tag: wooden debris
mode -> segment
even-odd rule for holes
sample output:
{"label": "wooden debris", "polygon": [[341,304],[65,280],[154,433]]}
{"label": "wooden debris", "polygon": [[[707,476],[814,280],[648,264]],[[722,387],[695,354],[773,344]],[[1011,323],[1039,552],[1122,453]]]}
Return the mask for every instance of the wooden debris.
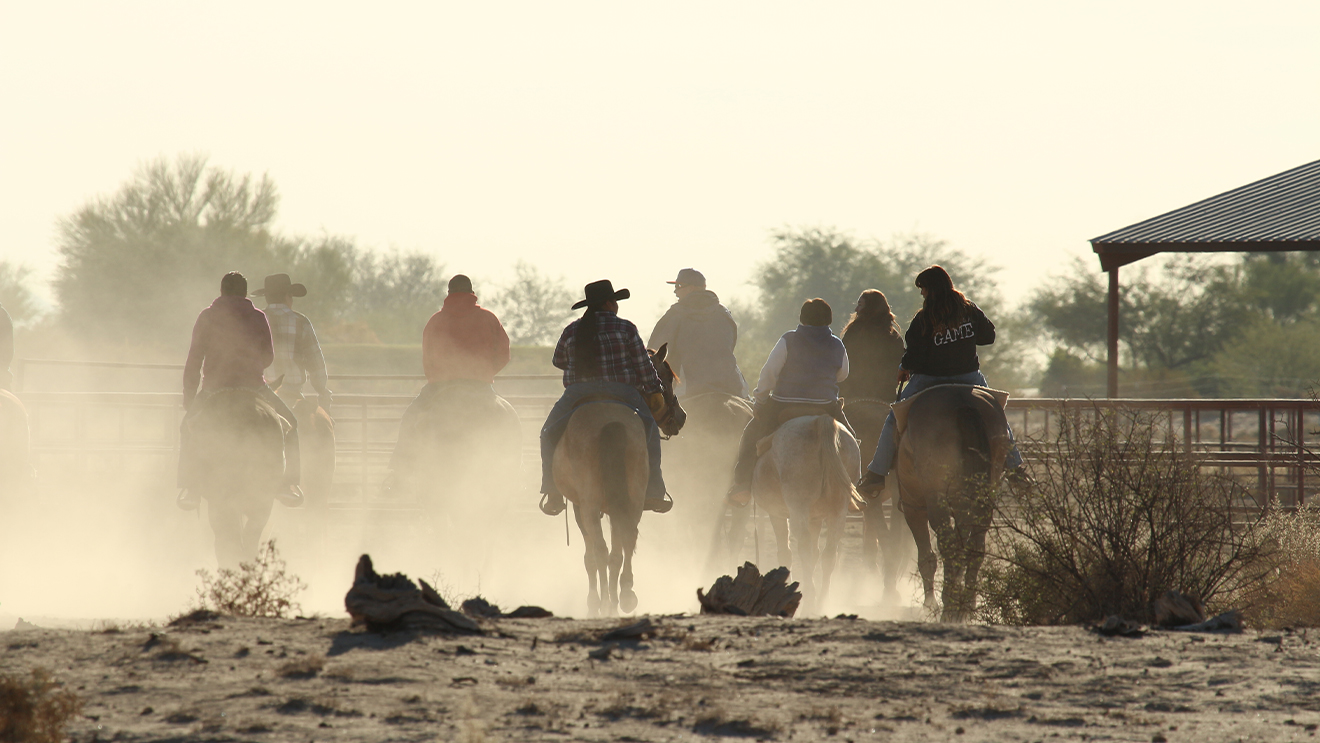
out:
{"label": "wooden debris", "polygon": [[639,640],[655,636],[657,629],[649,618],[644,618],[632,624],[615,628],[601,635],[599,639],[600,642]]}
{"label": "wooden debris", "polygon": [[756,566],[748,562],[738,569],[736,579],[725,576],[718,578],[707,594],[698,587],[697,594],[703,614],[729,614],[747,616],[775,616],[790,617],[794,615],[802,599],[797,582],[788,585],[789,571],[786,567],[779,567],[762,576]]}
{"label": "wooden debris", "polygon": [[363,554],[356,567],[354,583],[345,597],[345,606],[355,624],[365,624],[368,630],[375,632],[412,629],[454,633],[481,634],[481,630],[472,619],[452,610],[436,591],[423,580],[419,580],[420,589],[401,573],[382,576],[375,573],[370,556]]}
{"label": "wooden debris", "polygon": [[463,613],[473,618],[545,618],[553,616],[552,612],[537,606],[521,606],[511,612],[503,612],[498,606],[479,596],[464,601],[460,608]]}
{"label": "wooden debris", "polygon": [[1205,612],[1203,604],[1195,597],[1182,594],[1175,590],[1168,590],[1164,595],[1154,601],[1153,607],[1155,616],[1155,625],[1162,627],[1177,627],[1199,623],[1205,621]]}

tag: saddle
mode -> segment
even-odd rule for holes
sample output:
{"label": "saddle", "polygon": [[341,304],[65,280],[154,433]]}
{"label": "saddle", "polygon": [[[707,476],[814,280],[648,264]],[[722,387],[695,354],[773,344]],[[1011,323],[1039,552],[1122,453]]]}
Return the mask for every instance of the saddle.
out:
{"label": "saddle", "polygon": [[780,412],[775,423],[774,429],[767,435],[757,441],[756,451],[758,458],[770,449],[776,431],[790,420],[800,417],[812,417],[829,414],[826,410],[830,405],[798,403],[786,405]]}
{"label": "saddle", "polygon": [[909,409],[916,399],[933,390],[949,386],[960,387],[974,387],[988,392],[1001,408],[1005,407],[1009,397],[1009,392],[974,385],[943,384],[933,386],[916,394],[911,397],[891,405],[895,418],[897,432],[901,435],[906,428]]}

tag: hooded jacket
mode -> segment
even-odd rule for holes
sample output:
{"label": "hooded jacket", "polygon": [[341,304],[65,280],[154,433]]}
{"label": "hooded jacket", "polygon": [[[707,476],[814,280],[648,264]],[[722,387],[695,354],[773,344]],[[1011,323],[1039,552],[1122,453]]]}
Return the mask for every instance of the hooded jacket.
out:
{"label": "hooded jacket", "polygon": [[723,392],[740,396],[746,394],[746,385],[734,355],[738,332],[736,323],[713,291],[703,290],[693,292],[672,305],[656,325],[649,339],[648,348],[657,349],[665,343],[669,344],[667,359],[683,384],[683,395],[689,396],[711,392]]}
{"label": "hooded jacket", "polygon": [[198,383],[208,390],[236,387],[265,387],[264,370],[274,359],[271,331],[265,314],[246,297],[222,295],[200,313],[194,327],[191,344],[184,370],[184,404],[189,405],[197,392]]}
{"label": "hooded jacket", "polygon": [[447,295],[441,309],[430,318],[424,330],[422,339],[424,371],[429,382],[462,379],[474,380],[491,383],[495,375],[506,366],[510,358],[510,344],[506,332],[494,314],[478,305],[476,295],[468,292],[455,292]]}

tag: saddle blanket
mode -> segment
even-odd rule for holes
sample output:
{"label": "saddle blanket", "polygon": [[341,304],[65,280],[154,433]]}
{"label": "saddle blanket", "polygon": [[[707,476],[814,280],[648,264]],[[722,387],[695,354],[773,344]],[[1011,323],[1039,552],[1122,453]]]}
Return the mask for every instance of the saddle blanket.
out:
{"label": "saddle blanket", "polygon": [[1005,407],[1009,397],[1008,392],[975,385],[942,384],[933,386],[899,402],[892,404],[891,408],[895,417],[896,428],[899,434],[904,432],[906,428],[908,411],[914,401],[933,390],[945,387],[973,387],[988,392],[1001,408]]}

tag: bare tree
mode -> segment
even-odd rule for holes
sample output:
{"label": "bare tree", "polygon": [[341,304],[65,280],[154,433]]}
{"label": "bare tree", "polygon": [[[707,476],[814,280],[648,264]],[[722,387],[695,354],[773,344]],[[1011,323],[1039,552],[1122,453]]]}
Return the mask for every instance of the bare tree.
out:
{"label": "bare tree", "polygon": [[543,346],[555,343],[565,322],[574,313],[570,309],[575,299],[563,278],[552,278],[542,274],[536,267],[520,260],[514,267],[515,277],[513,281],[501,287],[490,303],[499,316],[513,345]]}

